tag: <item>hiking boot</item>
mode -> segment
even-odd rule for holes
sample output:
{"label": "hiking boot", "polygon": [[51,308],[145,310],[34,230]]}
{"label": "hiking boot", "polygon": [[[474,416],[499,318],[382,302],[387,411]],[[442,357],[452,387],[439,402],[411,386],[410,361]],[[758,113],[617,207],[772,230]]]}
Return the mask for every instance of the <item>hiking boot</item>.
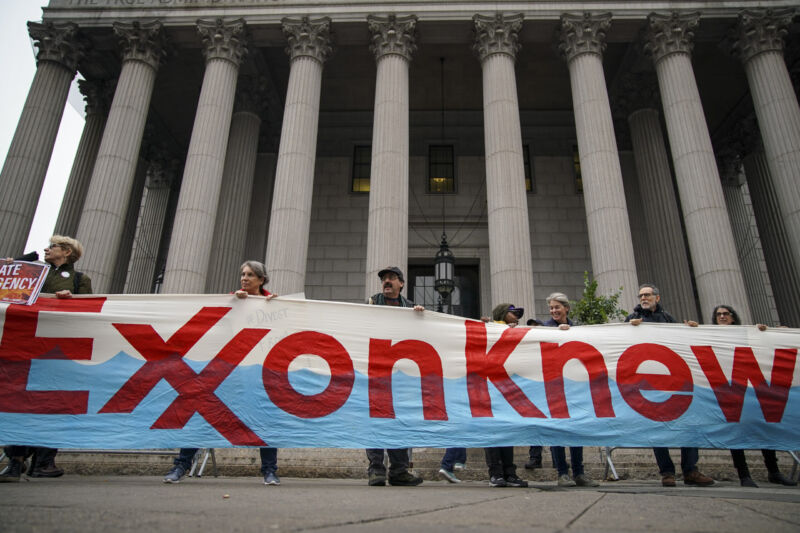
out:
{"label": "hiking boot", "polygon": [[662,475],[662,486],[667,487],[675,487],[676,485],[674,474],[664,474],[666,475]]}
{"label": "hiking boot", "polygon": [[505,478],[506,485],[509,487],[525,488],[528,487],[528,482],[514,475],[515,476],[509,476]]}
{"label": "hiking boot", "polygon": [[505,479],[501,477],[494,477],[494,476],[490,478],[490,486],[495,487],[507,487],[508,485]]}
{"label": "hiking boot", "polygon": [[576,486],[583,487],[597,487],[601,484],[589,477],[584,474],[581,474],[574,477],[574,481]]}
{"label": "hiking boot", "polygon": [[385,486],[386,482],[386,477],[384,473],[370,472],[369,477],[368,486]]}
{"label": "hiking boot", "polygon": [[576,486],[576,483],[568,474],[558,475],[557,485],[560,487],[572,487]]}
{"label": "hiking boot", "polygon": [[272,472],[267,472],[269,473],[264,474],[264,484],[267,485],[276,485],[274,486],[280,485],[280,480],[276,474]]}
{"label": "hiking boot", "polygon": [[389,484],[393,486],[415,486],[420,484],[424,481],[422,478],[414,475],[407,471],[401,473],[394,476],[390,475],[388,479]]}
{"label": "hiking boot", "polygon": [[22,471],[23,463],[22,461],[9,458],[9,465],[5,469],[0,476],[0,483],[16,482],[20,481]]}
{"label": "hiking boot", "polygon": [[700,473],[699,470],[694,470],[684,475],[684,485],[701,486],[711,486],[715,483],[713,479]]}
{"label": "hiking boot", "polygon": [[34,468],[30,476],[36,478],[53,478],[62,476],[64,473],[64,471],[56,466],[55,463],[51,463],[45,466]]}
{"label": "hiking boot", "polygon": [[740,486],[745,487],[758,488],[758,486],[750,476],[745,476],[740,478]]}
{"label": "hiking boot", "polygon": [[768,480],[770,483],[783,485],[786,486],[796,486],[797,482],[790,479],[785,476],[780,472],[772,472],[768,474]]}
{"label": "hiking boot", "polygon": [[534,469],[541,469],[542,467],[542,460],[540,459],[531,459],[531,460],[526,463],[525,462],[524,468],[529,470]]}
{"label": "hiking boot", "polygon": [[185,476],[186,470],[183,466],[177,465],[170,470],[163,480],[164,483],[179,483],[181,479]]}
{"label": "hiking boot", "polygon": [[441,467],[438,472],[439,476],[444,479],[451,483],[461,483],[461,480],[458,479],[452,471],[448,471]]}

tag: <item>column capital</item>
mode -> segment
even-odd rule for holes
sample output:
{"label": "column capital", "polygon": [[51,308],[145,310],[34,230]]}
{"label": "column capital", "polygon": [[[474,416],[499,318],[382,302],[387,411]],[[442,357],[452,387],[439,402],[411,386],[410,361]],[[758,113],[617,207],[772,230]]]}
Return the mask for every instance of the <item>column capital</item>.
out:
{"label": "column capital", "polygon": [[474,30],[474,40],[473,49],[482,63],[490,55],[500,53],[510,55],[514,60],[521,46],[518,41],[518,34],[521,29],[524,17],[522,13],[506,16],[500,12],[493,16],[489,16],[477,14],[473,16]]}
{"label": "column capital", "polygon": [[384,17],[369,15],[367,18],[369,31],[372,33],[370,49],[375,55],[376,60],[386,55],[391,54],[399,55],[410,61],[416,48],[416,29],[417,17],[413,15],[398,17],[391,15]]}
{"label": "column capital", "polygon": [[784,44],[783,40],[787,32],[787,28],[791,23],[795,13],[795,9],[787,9],[774,11],[767,9],[747,10],[740,13],[736,27],[732,30],[732,52],[745,63],[762,52],[771,51],[783,52]]}
{"label": "column capital", "polygon": [[559,49],[567,62],[584,53],[591,53],[601,56],[606,47],[605,35],[611,24],[611,13],[595,14],[586,12],[580,15],[564,13],[560,18],[559,41]]}
{"label": "column capital", "polygon": [[171,188],[177,177],[180,164],[178,160],[165,151],[157,149],[153,151],[153,158],[149,162],[147,170],[146,186],[150,189],[161,188]]}
{"label": "column capital", "polygon": [[312,20],[307,17],[299,19],[282,18],[282,28],[288,42],[286,51],[292,60],[302,56],[312,57],[321,63],[325,62],[332,52],[330,33],[330,18],[328,17]]}
{"label": "column capital", "polygon": [[247,53],[245,34],[246,30],[245,22],[242,18],[230,21],[226,21],[221,18],[211,20],[198,19],[196,25],[203,44],[203,52],[206,62],[212,59],[223,59],[231,62],[238,66],[243,58]]}
{"label": "column capital", "polygon": [[53,61],[62,65],[74,74],[85,50],[85,46],[78,34],[78,26],[73,23],[46,23],[28,22],[28,31],[38,50],[36,58],[37,64],[41,61]]}
{"label": "column capital", "polygon": [[676,11],[668,14],[651,13],[648,17],[648,24],[644,38],[644,51],[653,58],[654,62],[657,62],[671,53],[680,53],[691,54],[693,46],[694,30],[698,27],[700,15],[698,11],[689,13]]}
{"label": "column capital", "polygon": [[115,33],[119,38],[123,61],[133,60],[144,62],[156,70],[164,58],[166,54],[164,36],[161,21],[152,21],[146,22],[134,21],[132,22],[113,22],[113,28]]}
{"label": "column capital", "polygon": [[88,79],[82,79],[78,81],[78,87],[86,102],[85,109],[86,114],[104,114],[108,112],[113,95],[116,82],[112,80]]}
{"label": "column capital", "polygon": [[260,116],[267,106],[266,81],[263,77],[257,76],[241,75],[237,83],[237,90],[234,105],[234,113],[239,112],[249,112]]}
{"label": "column capital", "polygon": [[660,93],[655,73],[649,72],[628,72],[622,75],[614,93],[613,102],[614,115],[627,117],[634,112],[643,109],[660,109]]}

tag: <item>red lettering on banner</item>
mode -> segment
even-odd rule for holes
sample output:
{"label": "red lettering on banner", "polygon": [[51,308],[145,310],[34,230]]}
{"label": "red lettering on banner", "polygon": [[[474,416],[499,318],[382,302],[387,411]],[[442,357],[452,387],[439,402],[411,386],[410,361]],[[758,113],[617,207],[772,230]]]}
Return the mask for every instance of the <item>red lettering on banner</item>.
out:
{"label": "red lettering on banner", "polygon": [[481,322],[466,321],[466,344],[465,349],[468,393],[472,417],[492,417],[491,400],[489,394],[487,380],[491,381],[509,403],[521,416],[528,417],[545,418],[544,414],[530,401],[524,393],[510,377],[504,367],[505,362],[530,328],[507,328],[487,353],[487,336],[485,324]]}
{"label": "red lettering on banner", "polygon": [[615,417],[608,382],[608,373],[603,355],[592,346],[586,343],[573,341],[559,347],[556,343],[541,342],[543,378],[551,418],[569,418],[569,413],[564,388],[563,368],[570,359],[577,359],[583,364],[589,375],[590,390],[596,417]]}
{"label": "red lettering on banner", "polygon": [[164,379],[178,392],[178,396],[153,425],[150,429],[181,429],[196,412],[233,444],[247,446],[266,446],[264,442],[237,417],[213,392],[267,333],[268,329],[247,328],[240,330],[204,368],[199,374],[195,373],[183,359],[192,346],[226,314],[231,310],[227,307],[204,307],[166,341],[148,324],[113,324],[123,337],[145,358],[146,362],[120,389],[99,412],[104,413],[131,413],[160,380]]}
{"label": "red lettering on banner", "polygon": [[370,416],[374,418],[395,418],[392,394],[392,370],[396,362],[401,359],[409,359],[415,362],[420,370],[424,420],[448,420],[445,406],[442,367],[439,355],[430,344],[416,340],[405,340],[392,345],[392,340],[370,339],[368,374],[369,378],[369,394]]}
{"label": "red lettering on banner", "polygon": [[40,298],[33,306],[11,305],[6,307],[2,340],[0,344],[0,380],[3,384],[0,390],[0,411],[10,413],[49,414],[86,414],[88,404],[88,391],[28,391],[27,386],[32,359],[45,359],[90,360],[92,355],[93,338],[36,337],[39,311],[51,312],[72,313],[78,312],[97,313],[101,311],[106,298],[82,298],[68,299]]}
{"label": "red lettering on banner", "polygon": [[745,347],[735,347],[730,383],[725,376],[711,346],[690,346],[701,366],[714,392],[720,407],[728,422],[739,422],[748,382],[752,383],[763,414],[766,421],[776,423],[781,421],[789,396],[797,355],[797,349],[775,349],[770,384],[766,382],[751,348]]}
{"label": "red lettering on banner", "polygon": [[[313,331],[303,331],[285,337],[274,346],[267,356],[263,364],[262,377],[264,387],[271,401],[277,406],[288,413],[301,418],[316,418],[326,416],[338,410],[348,399],[353,386],[355,375],[351,359],[345,348],[332,336]],[[307,354],[322,357],[328,364],[331,372],[330,381],[325,390],[313,395],[301,394],[294,389],[289,381],[289,366],[296,357]]]}
{"label": "red lettering on banner", "polygon": [[[623,399],[639,414],[656,421],[670,421],[679,418],[688,408],[692,401],[692,395],[672,395],[664,402],[655,402],[648,400],[641,394],[641,390],[652,390],[682,392],[693,392],[693,382],[691,372],[686,362],[676,353],[665,346],[649,343],[642,343],[630,347],[622,353],[617,363],[617,383]],[[656,361],[667,367],[669,374],[648,374],[638,373],[637,370],[642,363],[649,360]]]}

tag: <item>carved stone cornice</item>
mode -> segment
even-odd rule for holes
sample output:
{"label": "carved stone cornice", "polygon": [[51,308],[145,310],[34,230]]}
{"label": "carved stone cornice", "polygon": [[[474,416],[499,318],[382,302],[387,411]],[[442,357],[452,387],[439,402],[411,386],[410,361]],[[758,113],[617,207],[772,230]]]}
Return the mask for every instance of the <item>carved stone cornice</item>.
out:
{"label": "carved stone cornice", "polygon": [[234,113],[241,112],[246,112],[255,114],[261,116],[267,106],[266,83],[263,77],[248,76],[240,76],[237,85],[237,91],[234,104]]}
{"label": "carved stone cornice", "polygon": [[286,51],[292,60],[302,56],[311,57],[323,63],[329,58],[332,51],[330,35],[330,18],[326,17],[310,20],[308,16],[298,20],[286,18],[282,19],[282,28],[288,42]]}
{"label": "carved stone cornice", "polygon": [[611,14],[607,13],[595,15],[588,12],[581,15],[563,14],[560,19],[561,23],[559,31],[559,49],[567,62],[582,54],[589,53],[601,55],[606,48],[605,35],[611,23]]}
{"label": "carved stone cornice", "polygon": [[522,13],[508,16],[498,13],[494,16],[489,16],[477,14],[473,16],[474,30],[474,40],[473,49],[481,62],[493,54],[506,54],[514,58],[521,47],[518,41],[518,36],[524,17]]}
{"label": "carved stone cornice", "polygon": [[162,24],[158,21],[143,22],[135,21],[129,23],[125,22],[113,22],[114,33],[119,37],[123,61],[134,60],[143,62],[155,69],[162,63],[166,55],[165,40],[162,28]]}
{"label": "carved stone cornice", "polygon": [[372,33],[370,49],[375,55],[376,60],[386,55],[391,54],[399,55],[410,61],[416,48],[416,29],[417,17],[413,15],[398,17],[391,15],[384,17],[371,15],[367,17],[369,31]]}
{"label": "carved stone cornice", "polygon": [[28,22],[28,31],[38,50],[36,58],[38,63],[42,61],[51,61],[61,64],[74,74],[77,70],[77,66],[85,51],[85,45],[78,35],[78,26],[73,23],[46,23]]}
{"label": "carved stone cornice", "polygon": [[220,18],[213,20],[197,20],[196,25],[203,44],[203,53],[207,62],[213,59],[222,59],[230,61],[238,66],[247,52],[245,34],[246,28],[244,19],[237,19],[229,22]]}
{"label": "carved stone cornice", "polygon": [[746,10],[739,15],[738,23],[732,33],[732,52],[745,63],[760,53],[768,51],[783,52],[784,38],[787,33],[787,28],[791,22],[795,13],[794,8],[776,11],[770,10]]}
{"label": "carved stone cornice", "polygon": [[85,103],[85,111],[87,115],[92,114],[106,114],[110,108],[110,104],[113,98],[114,90],[116,82],[111,80],[100,80],[80,79],[78,83],[79,90],[84,97]]}
{"label": "carved stone cornice", "polygon": [[698,27],[700,14],[696,12],[689,13],[679,12],[673,12],[669,14],[652,13],[648,17],[648,24],[644,38],[644,51],[653,58],[656,63],[668,55],[674,53],[680,53],[691,54],[693,47],[694,30]]}
{"label": "carved stone cornice", "polygon": [[656,77],[653,72],[628,72],[621,77],[612,98],[613,115],[627,117],[635,111],[643,109],[660,109],[660,93]]}

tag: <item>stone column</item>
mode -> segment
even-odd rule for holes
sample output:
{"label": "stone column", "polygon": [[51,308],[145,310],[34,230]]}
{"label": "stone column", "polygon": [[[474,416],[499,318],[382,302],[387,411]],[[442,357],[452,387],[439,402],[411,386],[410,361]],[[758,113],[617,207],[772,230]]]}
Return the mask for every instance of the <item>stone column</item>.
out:
{"label": "stone column", "polygon": [[228,141],[239,67],[246,50],[244,41],[245,25],[242,19],[230,22],[219,19],[213,21],[198,20],[197,27],[202,39],[206,66],[176,211],[162,292],[167,293],[202,293],[205,289],[208,261],[198,254],[198,250],[210,250],[212,242]]}
{"label": "stone column", "polygon": [[266,244],[269,225],[270,205],[271,207],[277,157],[276,153],[261,153],[257,155],[249,212],[250,217],[248,222],[247,231],[248,237],[245,248],[245,259],[255,258],[259,259],[264,257],[266,253]]}
{"label": "stone column", "polygon": [[147,164],[144,156],[139,158],[127,207],[123,222],[122,232],[116,257],[111,282],[108,288],[107,293],[118,294],[123,292],[129,271],[129,266],[138,223],[138,219],[142,203],[142,199],[147,173]]}
{"label": "stone column", "polygon": [[622,288],[621,305],[630,310],[636,302],[638,286],[630,226],[617,147],[602,64],[602,53],[605,47],[605,33],[610,24],[611,14],[593,15],[587,13],[583,15],[562,15],[559,47],[568,64],[571,86],[582,177],[593,273],[601,292],[608,294]]}
{"label": "stone column", "polygon": [[177,161],[171,161],[164,157],[151,159],[147,172],[146,184],[142,199],[141,210],[139,214],[135,238],[133,243],[130,262],[128,266],[128,277],[125,284],[124,292],[128,294],[151,293],[153,287],[156,265],[171,189],[177,170]]}
{"label": "stone column", "polygon": [[650,264],[653,275],[652,279],[641,281],[654,283],[660,289],[665,306],[675,318],[697,320],[697,307],[692,288],[692,279],[669,162],[669,158],[661,126],[658,108],[658,88],[654,75],[650,74],[628,76],[623,83],[620,93],[629,111],[627,119],[630,130],[644,216],[639,222],[647,228],[647,238],[649,242]]}
{"label": "stone column", "polygon": [[324,18],[312,21],[305,17],[300,20],[283,19],[283,29],[288,41],[287,51],[291,63],[282,126],[266,255],[266,266],[271,276],[270,290],[278,294],[304,292],[316,151],[322,72],[323,65],[331,51],[329,32],[330,19]]}
{"label": "stone column", "polygon": [[85,111],[85,123],[73,163],[72,168],[64,194],[58,218],[55,225],[54,234],[72,236],[76,234],[101,140],[111,97],[113,93],[109,83],[98,80],[79,80],[78,84],[86,102]]}
{"label": "stone column", "polygon": [[735,37],[734,50],[741,59],[746,73],[763,141],[764,150],[788,238],[787,243],[795,265],[800,265],[800,167],[800,109],[783,55],[783,39],[795,13],[793,8],[774,12],[770,10],[745,11],[740,15]]}
{"label": "stone column", "polygon": [[[70,86],[83,52],[83,48],[77,37],[78,27],[73,23],[57,24],[41,24],[28,22],[29,33],[37,47],[37,68],[0,175],[0,227],[4,228],[0,234],[0,251],[3,257],[21,255],[26,243],[53,149]],[[6,72],[7,76],[15,76],[13,72]]]}
{"label": "stone column", "polygon": [[115,92],[98,152],[77,232],[77,238],[84,245],[85,253],[80,263],[81,269],[91,277],[95,293],[107,293],[110,289],[127,210],[133,188],[140,147],[158,66],[164,54],[163,36],[159,22],[134,23],[114,23],[114,31],[120,39],[123,61]]}
{"label": "stone column", "polygon": [[365,298],[374,293],[378,287],[377,272],[387,266],[397,266],[407,273],[408,237],[409,156],[409,64],[416,47],[415,42],[416,16],[397,17],[391,15],[387,17],[368,16],[368,24],[372,37],[371,49],[375,55],[377,66],[374,113],[367,241]]}
{"label": "stone column", "polygon": [[[209,260],[209,271],[205,289],[210,293],[225,293],[238,288],[239,267],[245,258],[244,253],[246,241],[252,237],[242,229],[247,227],[259,139],[259,132],[264,101],[262,91],[259,91],[259,81],[244,77],[240,82],[232,116],[216,222]],[[268,206],[264,205],[260,208],[266,210]]]}
{"label": "stone column", "polygon": [[725,303],[736,308],[745,324],[751,321],[750,311],[712,146],[692,68],[690,55],[694,30],[697,26],[699,15],[674,13],[670,15],[650,14],[644,50],[653,57],[656,69],[686,230],[701,307],[701,318],[706,322],[716,304]]}

